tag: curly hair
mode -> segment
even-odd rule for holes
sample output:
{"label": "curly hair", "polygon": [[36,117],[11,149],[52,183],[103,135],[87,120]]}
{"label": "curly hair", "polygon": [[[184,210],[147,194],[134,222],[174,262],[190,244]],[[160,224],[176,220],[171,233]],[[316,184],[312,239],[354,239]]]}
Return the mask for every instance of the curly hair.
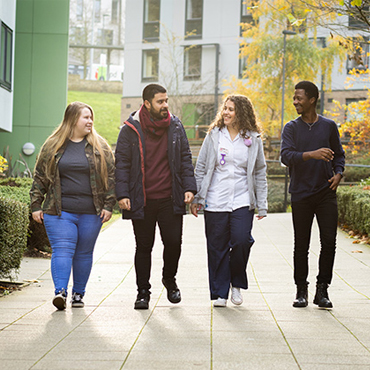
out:
{"label": "curly hair", "polygon": [[234,102],[235,107],[235,124],[239,131],[242,137],[246,137],[248,131],[261,133],[261,128],[257,119],[255,111],[253,106],[249,98],[243,95],[228,95],[224,100],[219,109],[214,120],[210,125],[208,132],[209,132],[216,127],[220,128],[226,127],[223,117],[223,112],[228,101]]}

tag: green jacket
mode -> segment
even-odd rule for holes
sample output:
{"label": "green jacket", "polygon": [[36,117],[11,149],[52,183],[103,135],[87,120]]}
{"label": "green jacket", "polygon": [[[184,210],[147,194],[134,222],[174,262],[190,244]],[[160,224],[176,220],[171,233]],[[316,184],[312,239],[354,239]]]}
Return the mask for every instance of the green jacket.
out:
{"label": "green jacket", "polygon": [[[45,149],[40,152],[34,173],[34,180],[30,191],[31,203],[31,212],[42,210],[45,214],[56,215],[61,215],[61,185],[58,164],[65,150],[65,145],[54,155],[55,167],[54,176],[52,182],[48,180],[45,174],[46,165],[51,159]],[[108,190],[104,192],[103,188],[101,178],[96,169],[100,164],[100,153],[96,151],[97,162],[95,164],[92,146],[86,142],[85,151],[90,168],[90,182],[93,198],[93,200],[98,216],[103,209],[111,212],[116,202],[115,193],[115,185],[114,174],[115,172],[114,159],[110,151],[104,151],[106,158],[108,174]],[[101,144],[103,149],[108,148],[103,141]]]}

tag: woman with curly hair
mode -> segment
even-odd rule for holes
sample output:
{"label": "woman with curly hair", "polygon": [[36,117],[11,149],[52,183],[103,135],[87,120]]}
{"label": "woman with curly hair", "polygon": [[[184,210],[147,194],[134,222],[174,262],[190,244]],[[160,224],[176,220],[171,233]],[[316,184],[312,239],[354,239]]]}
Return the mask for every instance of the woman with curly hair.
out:
{"label": "woman with curly hair", "polygon": [[63,121],[47,139],[41,149],[35,168],[33,185],[30,192],[32,217],[37,223],[44,223],[52,249],[51,268],[55,291],[53,303],[58,310],[66,309],[67,290],[70,274],[73,269],[72,307],[84,307],[83,297],[92,266],[94,246],[102,224],[110,219],[115,202],[114,161],[113,153],[105,140],[97,134],[93,126],[94,115],[91,107],[85,103],[73,102],[66,108]]}
{"label": "woman with curly hair", "polygon": [[254,212],[258,209],[257,219],[261,219],[267,216],[267,191],[266,168],[260,129],[252,103],[245,95],[228,95],[224,101],[215,119],[211,124],[198,156],[195,172],[198,192],[191,207],[192,214],[197,217],[198,211],[204,206],[205,231],[207,244],[210,295],[215,307],[226,307],[228,296],[231,288],[231,300],[233,304],[240,305],[243,301],[240,289],[248,289],[246,267],[254,240],[251,234]]}

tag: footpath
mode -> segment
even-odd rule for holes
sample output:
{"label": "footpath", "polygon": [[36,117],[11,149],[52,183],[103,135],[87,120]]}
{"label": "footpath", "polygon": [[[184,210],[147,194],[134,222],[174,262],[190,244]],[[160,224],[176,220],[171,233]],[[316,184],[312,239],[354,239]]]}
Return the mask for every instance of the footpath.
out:
{"label": "footpath", "polygon": [[293,281],[292,256],[293,235],[291,214],[270,214],[267,218],[254,222],[253,235],[256,241],[252,249],[248,270],[249,290],[243,291],[244,303],[235,307],[229,300],[226,308],[213,308],[209,298],[207,264],[203,218],[187,215],[184,219],[183,249],[177,281],[182,294],[182,302],[176,305],[167,302],[166,291],[161,284],[162,252],[159,233],[154,247],[151,283],[152,292],[149,310],[133,310],[136,293],[133,259],[135,246],[131,223],[119,219],[100,234],[95,250],[93,270],[88,284],[84,308],[71,308],[69,303],[66,311],[56,311],[51,302],[53,291],[49,259],[24,258],[18,280],[35,280],[30,285],[0,299],[0,369],[9,370],[38,369],[97,369],[101,370],[158,369],[180,370],[185,369],[217,369],[332,370],[370,370],[370,247],[354,243],[339,229],[334,278],[328,293],[334,306],[331,310],[319,309],[312,303],[315,285],[319,239],[316,223],[313,230],[310,257],[309,296],[310,302],[307,308],[292,308],[295,292]]}

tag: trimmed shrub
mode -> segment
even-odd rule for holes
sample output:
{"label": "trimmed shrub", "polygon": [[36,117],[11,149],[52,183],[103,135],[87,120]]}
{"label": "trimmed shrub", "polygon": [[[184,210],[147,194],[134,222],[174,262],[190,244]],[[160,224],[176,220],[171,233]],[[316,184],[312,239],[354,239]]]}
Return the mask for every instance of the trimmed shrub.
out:
{"label": "trimmed shrub", "polygon": [[370,234],[370,191],[365,189],[361,186],[353,186],[349,187],[339,187],[337,192],[338,200],[338,214],[339,222],[358,232],[365,234]]}
{"label": "trimmed shrub", "polygon": [[18,201],[0,196],[0,277],[11,278],[13,277],[13,273],[19,269],[23,254],[27,246],[27,234],[29,218],[29,209],[28,205]]}
{"label": "trimmed shrub", "polygon": [[[284,205],[284,197],[285,185],[284,181],[276,181],[268,179],[268,213],[274,213],[285,212]],[[290,195],[288,194],[287,202],[287,206],[291,205],[290,204]]]}
{"label": "trimmed shrub", "polygon": [[29,209],[30,200],[29,191],[31,187],[33,179],[28,178],[6,178],[0,180],[0,196],[3,196],[8,199],[12,199],[21,202],[26,205],[29,212],[29,225],[27,235],[27,247],[30,252],[32,252],[36,249],[42,251],[50,253],[51,249],[44,225],[43,224],[39,224],[35,221],[33,219]]}

